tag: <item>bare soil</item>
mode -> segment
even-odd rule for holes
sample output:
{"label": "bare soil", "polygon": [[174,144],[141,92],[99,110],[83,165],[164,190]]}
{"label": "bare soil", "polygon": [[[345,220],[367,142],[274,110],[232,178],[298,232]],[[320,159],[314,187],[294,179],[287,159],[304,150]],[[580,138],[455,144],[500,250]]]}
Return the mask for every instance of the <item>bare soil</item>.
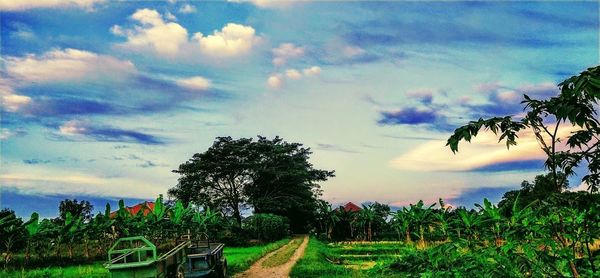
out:
{"label": "bare soil", "polygon": [[246,271],[233,277],[240,278],[261,278],[265,277],[274,278],[280,278],[289,277],[289,274],[292,268],[296,263],[304,254],[304,252],[308,243],[308,236],[304,236],[304,239],[301,245],[299,246],[291,257],[289,261],[281,265],[273,267],[263,267],[262,265],[263,261],[280,251],[285,249],[286,245],[266,255],[257,261]]}

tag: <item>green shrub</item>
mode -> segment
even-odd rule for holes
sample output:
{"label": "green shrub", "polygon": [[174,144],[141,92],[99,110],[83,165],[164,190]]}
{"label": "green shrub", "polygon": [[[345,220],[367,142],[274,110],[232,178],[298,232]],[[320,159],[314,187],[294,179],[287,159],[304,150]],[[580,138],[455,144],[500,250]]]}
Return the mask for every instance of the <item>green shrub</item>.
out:
{"label": "green shrub", "polygon": [[243,227],[250,237],[256,239],[263,241],[272,241],[280,239],[286,237],[289,233],[289,224],[287,218],[280,216],[272,214],[254,214],[244,220]]}

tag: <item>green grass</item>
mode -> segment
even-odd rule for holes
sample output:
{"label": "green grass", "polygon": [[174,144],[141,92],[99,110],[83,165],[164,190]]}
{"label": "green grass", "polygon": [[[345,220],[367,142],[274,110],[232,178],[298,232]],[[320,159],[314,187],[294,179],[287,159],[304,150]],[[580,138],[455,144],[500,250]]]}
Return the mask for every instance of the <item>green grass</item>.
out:
{"label": "green grass", "polygon": [[62,267],[51,267],[35,269],[27,269],[11,271],[0,271],[0,277],[13,278],[28,277],[26,278],[49,277],[91,277],[96,278],[105,277],[109,277],[109,271],[100,263],[96,263],[98,264],[85,265]]}
{"label": "green grass", "polygon": [[292,270],[290,277],[367,277],[371,278],[376,277],[404,277],[399,274],[389,272],[386,266],[408,249],[415,248],[396,242],[372,242],[325,244],[311,237],[303,258],[299,260]]}
{"label": "green grass", "polygon": [[298,247],[302,244],[304,238],[294,238],[292,242],[284,247],[276,253],[265,260],[262,264],[263,267],[272,267],[281,265],[289,261],[289,260],[293,255]]}
{"label": "green grass", "polygon": [[232,274],[241,272],[246,270],[255,262],[262,257],[271,252],[279,248],[288,243],[291,239],[283,239],[278,241],[264,245],[259,246],[245,247],[225,247],[224,254],[227,260],[228,268],[228,273]]}

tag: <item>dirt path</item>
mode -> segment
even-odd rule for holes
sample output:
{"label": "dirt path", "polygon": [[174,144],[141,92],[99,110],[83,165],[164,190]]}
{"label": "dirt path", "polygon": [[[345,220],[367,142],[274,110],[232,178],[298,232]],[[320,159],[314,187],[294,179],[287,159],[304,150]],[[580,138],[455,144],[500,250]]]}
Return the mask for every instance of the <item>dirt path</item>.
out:
{"label": "dirt path", "polygon": [[[278,278],[289,277],[289,274],[292,268],[296,263],[303,255],[309,240],[308,236],[304,236],[304,239],[300,246],[298,247],[292,256],[289,261],[282,265],[277,266],[268,268],[262,267],[262,262],[279,251],[284,249],[287,245],[284,246],[268,254],[257,261],[246,271],[235,276],[235,278],[261,278],[265,277],[274,278]],[[291,244],[291,242],[287,244]]]}

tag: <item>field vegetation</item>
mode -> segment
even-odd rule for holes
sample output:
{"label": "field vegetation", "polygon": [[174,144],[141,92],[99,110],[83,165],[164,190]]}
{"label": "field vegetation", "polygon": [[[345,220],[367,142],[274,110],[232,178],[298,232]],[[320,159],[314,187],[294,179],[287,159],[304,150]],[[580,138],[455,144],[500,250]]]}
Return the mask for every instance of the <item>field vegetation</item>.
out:
{"label": "field vegetation", "polygon": [[[92,215],[93,207],[86,201],[66,200],[59,205],[59,216],[53,219],[41,219],[35,212],[25,221],[9,209],[0,210],[0,246],[4,265],[3,276],[16,277],[88,276],[107,275],[99,262],[106,261],[106,252],[119,237],[143,235],[165,251],[183,234],[207,235],[214,240],[226,243],[225,251],[231,272],[240,272],[265,255],[290,242],[286,237],[294,233],[312,233],[305,255],[292,270],[292,277],[596,277],[600,274],[600,122],[596,111],[600,97],[600,67],[590,69],[559,84],[562,93],[545,101],[524,96],[525,116],[515,119],[511,116],[476,120],[456,129],[446,143],[453,152],[458,151],[460,142],[470,140],[485,131],[494,133],[509,147],[517,144],[519,132],[528,131],[534,134],[547,158],[545,165],[547,172],[521,184],[521,189],[506,192],[497,205],[486,199],[470,208],[449,206],[441,198],[435,203],[419,201],[393,211],[388,205],[368,202],[359,207],[351,205],[336,207],[321,199],[318,183],[334,176],[332,171],[315,169],[309,162],[310,150],[297,143],[288,143],[277,137],[271,140],[259,135],[258,139],[219,137],[206,152],[195,155],[174,171],[180,175],[177,185],[168,192],[173,199],[165,201],[161,195],[153,204],[146,203],[135,213],[121,201],[116,211],[107,205],[103,213]],[[301,241],[296,239],[264,263],[275,267],[290,258]],[[584,171],[580,182],[588,187],[587,191],[571,192],[566,190],[577,171]],[[576,130],[561,138],[559,130],[566,127]],[[253,214],[244,218],[243,210],[252,208]]]}
{"label": "field vegetation", "polygon": [[294,238],[289,244],[285,246],[262,262],[262,267],[272,267],[281,265],[287,262],[292,257],[296,250],[301,244],[304,240],[301,238]]}

